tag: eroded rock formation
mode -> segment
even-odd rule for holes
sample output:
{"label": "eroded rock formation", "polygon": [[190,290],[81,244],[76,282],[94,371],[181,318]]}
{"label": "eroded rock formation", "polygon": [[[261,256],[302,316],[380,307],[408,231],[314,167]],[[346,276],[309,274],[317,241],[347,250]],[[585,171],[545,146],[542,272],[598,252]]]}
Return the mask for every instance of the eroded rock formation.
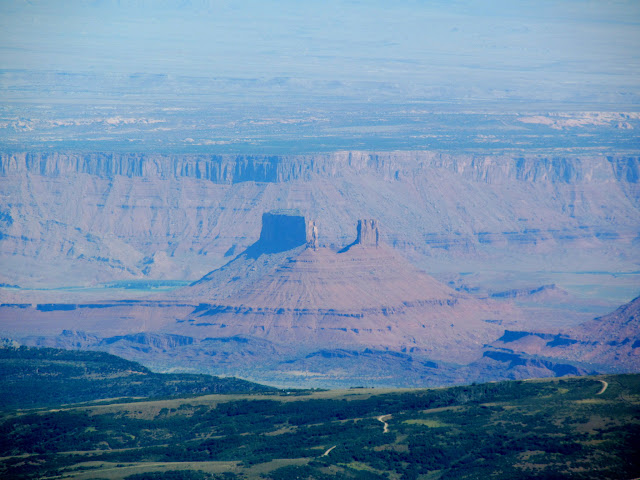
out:
{"label": "eroded rock formation", "polygon": [[[266,215],[260,240],[223,267],[209,273],[191,286],[173,292],[172,297],[201,304],[200,310],[186,322],[172,329],[172,333],[218,337],[230,335],[245,335],[294,344],[308,349],[358,346],[396,350],[407,348],[421,349],[434,358],[443,359],[449,355],[448,349],[455,345],[459,358],[471,359],[480,354],[480,346],[498,337],[500,331],[495,325],[482,320],[501,316],[506,320],[511,313],[509,309],[490,301],[481,301],[455,291],[416,268],[379,240],[378,226],[376,220],[360,220],[357,225],[357,239],[349,247],[338,251],[320,247],[309,247],[308,239],[303,246],[302,227],[305,218],[285,212]],[[264,238],[281,239],[283,243],[274,245],[268,250],[259,247]],[[298,232],[297,242],[291,242],[287,233],[272,230],[281,229],[289,231],[294,224]]]}
{"label": "eroded rock formation", "polygon": [[378,247],[379,241],[379,234],[377,222],[378,221],[369,219],[370,220],[358,220],[357,227],[357,237],[355,243],[357,245]]}
{"label": "eroded rock formation", "polygon": [[514,262],[554,267],[602,270],[601,263],[626,265],[638,258],[637,226],[640,222],[640,159],[632,155],[579,157],[452,155],[430,152],[338,152],[331,154],[294,156],[166,155],[49,152],[49,153],[0,153],[0,254],[3,266],[0,283],[25,286],[52,286],[139,278],[192,280],[221,265],[256,240],[263,212],[281,208],[296,208],[323,228],[317,245],[345,245],[351,238],[354,221],[373,217],[386,227],[382,239],[397,249],[405,249],[425,267],[437,259],[455,271],[467,271],[469,259],[480,259],[491,268],[514,268]]}

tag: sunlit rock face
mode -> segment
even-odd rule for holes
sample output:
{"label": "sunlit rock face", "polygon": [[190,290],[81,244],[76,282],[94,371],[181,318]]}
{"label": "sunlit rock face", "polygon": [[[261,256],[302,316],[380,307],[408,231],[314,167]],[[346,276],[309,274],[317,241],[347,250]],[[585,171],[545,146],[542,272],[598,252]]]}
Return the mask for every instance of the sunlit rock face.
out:
{"label": "sunlit rock face", "polygon": [[554,335],[535,332],[507,332],[492,345],[499,349],[508,349],[513,352],[542,356],[548,358],[562,358],[601,366],[607,364],[612,371],[628,372],[637,371],[640,367],[640,296],[608,314],[585,322],[572,328],[563,329]]}

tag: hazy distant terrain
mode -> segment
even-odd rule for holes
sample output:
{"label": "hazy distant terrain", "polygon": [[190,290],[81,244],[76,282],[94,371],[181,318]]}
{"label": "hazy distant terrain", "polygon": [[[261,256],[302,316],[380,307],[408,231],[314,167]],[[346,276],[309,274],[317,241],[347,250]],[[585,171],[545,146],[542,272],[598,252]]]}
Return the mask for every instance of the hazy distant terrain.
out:
{"label": "hazy distant terrain", "polygon": [[[291,154],[329,152],[340,150],[437,150],[482,153],[535,151],[546,154],[628,152],[637,151],[640,110],[636,100],[627,104],[628,96],[622,96],[622,103],[608,101],[603,104],[571,99],[567,102],[513,100],[508,98],[469,98],[458,103],[448,92],[425,93],[406,92],[398,85],[360,81],[277,78],[190,77],[148,73],[112,74],[20,70],[13,71],[0,69],[0,93],[6,101],[0,112],[0,134],[5,150],[166,153]],[[35,104],[32,99],[40,97],[42,91],[49,92]],[[366,92],[371,98],[361,98]]]}
{"label": "hazy distant terrain", "polygon": [[636,150],[640,98],[638,92],[640,37],[636,32],[640,11],[637,2],[496,2],[481,7],[474,2],[444,3],[330,1],[321,6],[291,1],[250,1],[239,4],[193,0],[178,3],[158,2],[150,9],[146,2],[69,2],[63,7],[51,2],[4,2],[0,9],[0,97],[0,139],[5,149],[161,152],[284,154],[347,150],[432,149],[485,151],[529,149],[597,149]]}
{"label": "hazy distant terrain", "polygon": [[[458,286],[501,290],[514,279],[489,274],[463,285],[458,272],[477,273],[488,265],[528,272],[533,281],[519,289],[555,283],[620,303],[634,298],[639,282],[609,275],[637,271],[638,169],[640,10],[636,2],[496,2],[480,7],[473,2],[441,3],[331,1],[321,7],[292,1],[229,3],[194,0],[179,3],[113,2],[4,2],[0,7],[0,146],[3,156],[0,219],[3,284],[24,287],[78,286],[132,279],[194,280],[252,242],[263,210],[294,206],[321,223],[325,242],[338,245],[349,237],[343,228],[359,217],[377,217],[392,243],[428,271],[444,270]],[[344,161],[345,153],[380,152],[384,160]],[[197,161],[228,169],[213,178],[198,170]],[[612,167],[610,173],[592,175],[590,166],[599,161]],[[12,156],[31,155],[31,168],[6,161]],[[518,255],[491,250],[495,244],[518,245]],[[411,151],[443,156],[443,161],[424,161]],[[556,265],[560,276],[537,275]]]}
{"label": "hazy distant terrain", "polygon": [[[604,371],[579,362],[602,359],[610,372],[622,354],[624,369],[634,369],[638,339],[634,322],[640,279],[640,39],[638,2],[494,2],[489,6],[466,1],[456,3],[331,1],[320,5],[289,1],[228,3],[202,0],[179,2],[55,2],[43,1],[1,3],[0,12],[0,332],[34,344],[112,350],[158,368],[208,369],[213,363],[249,374],[269,356],[289,376],[316,374],[334,364],[340,383],[363,377],[385,364],[391,372],[415,372],[419,383],[433,366],[428,356],[414,369],[412,346],[420,345],[447,352],[448,344],[433,346],[454,324],[478,317],[483,334],[464,342],[476,355],[465,374],[460,365],[443,365],[436,376],[450,384],[466,380]],[[290,359],[291,344],[272,345],[268,326],[309,313],[290,303],[286,314],[263,310],[281,298],[277,292],[240,321],[231,310],[244,305],[212,304],[229,285],[214,285],[199,297],[181,289],[240,255],[258,239],[263,212],[293,208],[317,225],[317,244],[327,255],[309,262],[315,269],[335,264],[333,254],[353,242],[357,219],[377,220],[382,240],[411,265],[432,277],[450,292],[436,300],[451,309],[436,319],[436,308],[423,316],[439,326],[433,339],[398,329],[387,340],[380,332],[404,323],[389,318],[412,307],[415,327],[421,325],[413,299],[398,299],[392,313],[383,302],[375,320],[373,343],[323,345]],[[346,335],[367,336],[348,318],[370,318],[360,303],[357,312],[340,303],[311,308],[309,327],[322,337],[325,320]],[[365,273],[373,278],[361,291],[382,292],[383,261]],[[313,286],[347,295],[330,276],[318,275]],[[455,299],[485,305],[463,315]],[[244,338],[242,329],[263,329],[266,338]],[[232,336],[202,333],[228,327],[239,329]],[[225,322],[204,322],[200,317],[214,314]],[[277,285],[281,278],[266,271],[264,279]],[[482,313],[493,304],[500,315]],[[588,338],[597,331],[608,341]]]}
{"label": "hazy distant terrain", "polygon": [[316,479],[403,480],[494,478],[638,478],[640,335],[640,5],[636,0],[436,1],[276,0],[91,1],[0,1],[0,476],[10,479],[47,478],[150,480]]}
{"label": "hazy distant terrain", "polygon": [[[476,290],[452,281],[447,285],[413,266],[382,241],[376,220],[358,220],[356,239],[341,249],[319,245],[318,224],[291,210],[277,210],[263,215],[259,239],[220,268],[213,270],[189,286],[164,293],[147,291],[144,299],[86,301],[91,292],[80,289],[41,290],[4,287],[17,300],[0,305],[3,334],[28,345],[105,350],[165,371],[177,370],[240,376],[277,385],[336,387],[357,384],[372,386],[433,386],[506,379],[637,371],[640,340],[637,316],[640,297],[605,316],[594,319],[597,309],[607,307],[605,302],[579,297],[553,285],[497,291]],[[33,304],[34,295],[55,295],[63,291],[66,298],[51,302]],[[531,237],[524,236],[517,244],[539,244],[535,231]],[[586,243],[591,232],[580,238],[570,237],[570,242]],[[550,252],[556,242],[542,246],[544,254]],[[89,258],[89,262],[104,263],[109,259]],[[521,271],[516,278],[527,279],[527,271]],[[554,252],[560,258],[567,245]],[[501,243],[497,252],[509,251]]]}

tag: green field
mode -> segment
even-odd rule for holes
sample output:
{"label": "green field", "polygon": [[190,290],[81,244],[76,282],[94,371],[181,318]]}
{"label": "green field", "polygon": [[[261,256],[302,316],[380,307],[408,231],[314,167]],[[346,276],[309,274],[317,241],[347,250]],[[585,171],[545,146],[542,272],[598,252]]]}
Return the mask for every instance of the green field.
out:
{"label": "green field", "polygon": [[494,383],[429,390],[390,390],[356,389],[336,391],[273,391],[168,398],[52,406],[28,409],[4,409],[0,418],[0,478],[147,479],[391,479],[636,478],[640,476],[640,375],[612,375],[608,376]]}

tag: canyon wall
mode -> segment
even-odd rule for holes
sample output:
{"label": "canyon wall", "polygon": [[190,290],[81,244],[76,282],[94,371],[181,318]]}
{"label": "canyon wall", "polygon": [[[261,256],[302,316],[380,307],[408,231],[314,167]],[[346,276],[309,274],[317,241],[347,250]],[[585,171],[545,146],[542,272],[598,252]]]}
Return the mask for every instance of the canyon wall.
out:
{"label": "canyon wall", "polygon": [[258,239],[263,212],[275,209],[296,209],[318,225],[318,244],[339,249],[354,240],[350,228],[358,218],[378,218],[383,239],[424,268],[448,265],[455,271],[464,271],[471,261],[491,268],[519,263],[521,268],[637,269],[640,256],[640,157],[620,156],[563,157],[450,155],[432,152],[338,152],[331,154],[292,156],[246,156],[46,153],[0,153],[0,256],[3,266],[0,283],[24,286],[76,285],[127,279],[195,279],[221,265]]}
{"label": "canyon wall", "polygon": [[52,176],[84,173],[101,178],[112,178],[116,176],[167,179],[185,177],[226,184],[250,181],[275,183],[296,180],[309,180],[314,176],[341,177],[347,169],[353,172],[372,172],[386,179],[397,179],[403,175],[413,175],[435,168],[457,173],[461,178],[489,183],[499,183],[510,180],[573,183],[614,180],[635,183],[640,182],[640,157],[627,156],[561,157],[555,158],[535,156],[476,156],[460,154],[453,155],[431,152],[385,152],[375,153],[354,151],[325,154],[288,156],[232,155],[174,155],[101,153],[85,154],[63,153],[0,153],[0,176],[23,173]]}

